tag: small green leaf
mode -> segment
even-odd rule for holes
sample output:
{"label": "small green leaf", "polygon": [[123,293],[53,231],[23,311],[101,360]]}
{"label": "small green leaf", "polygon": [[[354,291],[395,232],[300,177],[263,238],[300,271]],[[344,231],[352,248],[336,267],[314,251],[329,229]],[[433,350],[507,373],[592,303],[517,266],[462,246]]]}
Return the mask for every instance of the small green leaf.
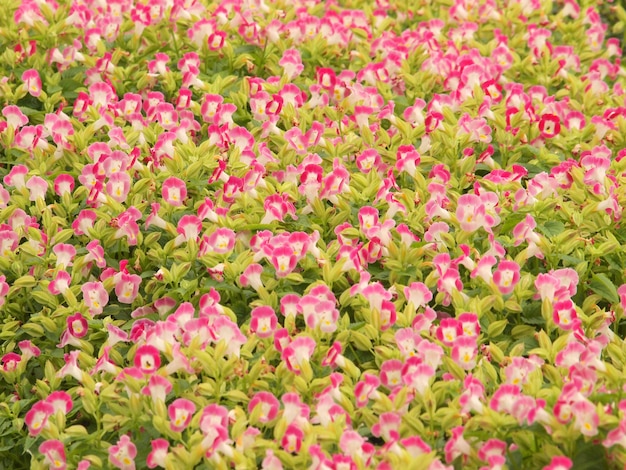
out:
{"label": "small green leaf", "polygon": [[565,230],[565,226],[562,222],[554,220],[549,220],[543,224],[538,227],[541,232],[548,237],[552,237],[556,236],[560,234]]}
{"label": "small green leaf", "polygon": [[590,287],[592,291],[613,303],[619,303],[619,298],[617,292],[617,290],[615,286],[606,275],[601,273],[602,274],[594,274],[590,283]]}

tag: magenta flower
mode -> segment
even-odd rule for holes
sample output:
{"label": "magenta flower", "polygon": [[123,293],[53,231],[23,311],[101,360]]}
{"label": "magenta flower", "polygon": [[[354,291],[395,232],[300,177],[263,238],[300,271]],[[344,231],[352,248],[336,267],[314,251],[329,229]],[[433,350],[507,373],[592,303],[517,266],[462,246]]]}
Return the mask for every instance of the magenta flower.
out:
{"label": "magenta flower", "polygon": [[515,286],[520,281],[520,266],[514,261],[501,261],[493,275],[493,280],[501,294],[506,295],[511,294]]}
{"label": "magenta flower", "polygon": [[126,272],[122,272],[119,277],[115,286],[115,292],[119,302],[126,304],[132,304],[138,294],[138,290],[142,280],[140,276],[136,274],[130,274]]}
{"label": "magenta flower", "polygon": [[143,388],[141,392],[145,395],[149,395],[155,403],[159,401],[165,403],[166,397],[171,391],[173,386],[169,379],[165,377],[155,374],[150,376],[148,384]]}
{"label": "magenta flower", "polygon": [[64,294],[68,290],[70,286],[71,277],[67,272],[63,270],[59,270],[56,274],[56,278],[52,280],[48,286],[49,292],[54,295]]}
{"label": "magenta flower", "polygon": [[281,440],[281,447],[286,451],[290,453],[296,453],[300,451],[304,437],[304,433],[296,424],[292,423],[287,428]]}
{"label": "magenta flower", "polygon": [[133,362],[135,367],[142,371],[145,374],[152,374],[160,367],[161,361],[159,351],[154,346],[148,345],[142,345],[136,350]]}
{"label": "magenta flower", "polygon": [[280,405],[278,400],[271,392],[257,392],[248,404],[248,412],[253,413],[258,406],[260,409],[258,420],[262,423],[267,423],[276,418]]}
{"label": "magenta flower", "polygon": [[33,176],[29,178],[25,185],[30,192],[29,200],[31,201],[44,200],[45,198],[48,187],[47,181],[42,178],[38,176]]}
{"label": "magenta flower", "polygon": [[29,432],[29,436],[36,436],[41,433],[42,430],[46,428],[49,418],[55,411],[54,407],[51,403],[44,401],[37,401],[26,414],[24,420]]}
{"label": "magenta flower", "polygon": [[44,456],[44,466],[46,463],[50,470],[64,470],[67,468],[66,455],[64,445],[61,441],[53,439],[47,440],[41,443],[38,449]]}
{"label": "magenta flower", "polygon": [[376,399],[379,395],[377,389],[381,383],[379,377],[371,374],[363,374],[363,380],[360,381],[355,385],[354,392],[356,399],[356,405],[361,408],[367,405],[370,399]]}
{"label": "magenta flower", "polygon": [[268,338],[272,336],[277,326],[277,318],[276,314],[272,308],[268,306],[260,306],[254,308],[251,313],[250,329],[260,338]]}
{"label": "magenta flower", "polygon": [[293,271],[297,263],[297,257],[293,253],[293,249],[285,244],[274,249],[271,256],[271,262],[275,269],[277,277],[285,277]]}
{"label": "magenta flower", "polygon": [[67,392],[63,391],[54,391],[47,397],[45,401],[53,406],[54,412],[61,411],[65,416],[72,410],[73,406],[73,402],[71,396]]}
{"label": "magenta flower", "polygon": [[109,462],[117,468],[121,470],[136,470],[134,459],[137,453],[137,449],[130,439],[128,435],[124,434],[121,437],[115,445],[108,448]]}
{"label": "magenta flower", "polygon": [[551,459],[550,465],[544,466],[542,470],[570,470],[573,464],[572,460],[567,457],[561,456],[556,456]]}
{"label": "magenta flower", "polygon": [[66,320],[67,328],[70,334],[76,338],[80,338],[84,337],[87,333],[88,329],[88,325],[87,321],[81,313],[77,312],[76,314],[68,316]]}
{"label": "magenta flower", "polygon": [[236,235],[234,231],[228,228],[221,227],[216,229],[213,233],[206,238],[206,246],[203,251],[208,253],[225,254],[233,250],[235,243],[235,239]]}
{"label": "magenta flower", "polygon": [[152,469],[158,466],[164,468],[166,467],[166,461],[168,453],[169,446],[169,442],[165,439],[160,438],[151,441],[151,447],[152,449],[147,458],[146,463],[148,468]]}
{"label": "magenta flower", "polygon": [[85,304],[89,309],[91,315],[98,315],[102,313],[103,309],[107,304],[109,300],[109,296],[102,283],[96,281],[94,282],[87,282],[80,287],[83,294],[83,300]]}
{"label": "magenta flower", "polygon": [[300,336],[296,338],[285,347],[282,353],[282,357],[286,362],[287,367],[296,374],[300,374],[303,363],[308,362],[313,354],[316,344],[312,338],[305,336]]}
{"label": "magenta flower", "polygon": [[21,79],[24,83],[26,90],[31,96],[35,97],[39,97],[42,92],[42,81],[38,72],[36,69],[28,69],[22,73]]}
{"label": "magenta flower", "polygon": [[185,182],[175,177],[168,177],[164,182],[162,186],[162,196],[164,200],[174,207],[178,207],[182,206],[184,201],[187,196],[187,191]]}
{"label": "magenta flower", "polygon": [[560,328],[567,331],[575,329],[581,324],[573,302],[569,299],[555,302],[553,306],[553,319],[556,325]]}
{"label": "magenta flower", "polygon": [[194,403],[187,399],[180,398],[175,400],[168,407],[168,415],[170,419],[170,427],[175,432],[182,432],[190,423],[196,408]]}

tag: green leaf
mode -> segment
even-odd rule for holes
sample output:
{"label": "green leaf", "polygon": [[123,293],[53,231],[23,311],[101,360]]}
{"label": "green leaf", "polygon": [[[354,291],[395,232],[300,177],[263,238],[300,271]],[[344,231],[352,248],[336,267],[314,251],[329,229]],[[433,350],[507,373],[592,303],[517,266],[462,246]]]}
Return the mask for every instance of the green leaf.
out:
{"label": "green leaf", "polygon": [[616,287],[605,274],[599,273],[601,274],[594,274],[590,283],[590,287],[592,291],[613,303],[618,303],[619,299]]}
{"label": "green leaf", "polygon": [[548,237],[553,237],[558,235],[564,231],[565,227],[562,222],[553,220],[549,220],[543,224],[538,226],[539,230]]}

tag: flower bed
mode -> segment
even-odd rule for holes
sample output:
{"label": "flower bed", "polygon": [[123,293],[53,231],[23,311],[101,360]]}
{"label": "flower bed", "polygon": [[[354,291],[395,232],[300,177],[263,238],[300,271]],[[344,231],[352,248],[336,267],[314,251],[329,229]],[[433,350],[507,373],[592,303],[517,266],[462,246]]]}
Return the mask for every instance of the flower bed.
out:
{"label": "flower bed", "polygon": [[[10,0],[0,13],[1,184],[0,189],[0,468],[213,468],[264,469],[622,468],[626,465],[625,330],[622,320],[626,304],[626,231],[621,224],[626,196],[626,93],[619,41],[611,38],[593,2],[464,0],[429,2],[300,1],[100,0]],[[626,13],[616,6],[616,31],[623,27]]]}

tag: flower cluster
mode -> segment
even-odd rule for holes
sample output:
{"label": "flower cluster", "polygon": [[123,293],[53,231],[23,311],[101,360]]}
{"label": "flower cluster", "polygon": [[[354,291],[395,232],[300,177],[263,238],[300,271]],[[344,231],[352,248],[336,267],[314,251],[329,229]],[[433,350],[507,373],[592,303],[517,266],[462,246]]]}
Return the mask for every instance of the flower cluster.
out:
{"label": "flower cluster", "polygon": [[[626,190],[626,85],[620,45],[603,22],[595,2],[588,0],[529,1],[455,0],[450,2],[201,0],[10,0],[0,15],[4,51],[0,57],[0,323],[0,460],[15,469],[159,468],[325,469],[580,468],[623,468],[626,463],[626,348],[623,318],[626,308],[626,232],[622,227]],[[626,11],[615,5],[613,12],[625,21]]]}

